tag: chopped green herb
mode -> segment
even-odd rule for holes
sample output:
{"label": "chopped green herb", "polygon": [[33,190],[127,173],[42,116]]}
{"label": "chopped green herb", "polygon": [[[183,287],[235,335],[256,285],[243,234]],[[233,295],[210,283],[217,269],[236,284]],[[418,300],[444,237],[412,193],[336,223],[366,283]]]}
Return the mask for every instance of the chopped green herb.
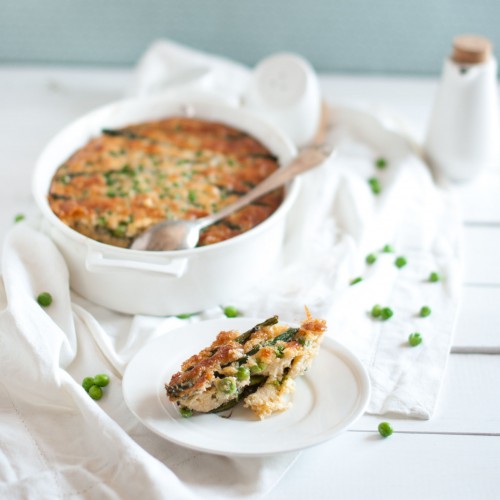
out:
{"label": "chopped green herb", "polygon": [[197,198],[196,191],[192,189],[190,189],[188,193],[188,198],[191,203],[195,203]]}
{"label": "chopped green herb", "polygon": [[420,310],[420,316],[422,317],[426,317],[430,316],[432,311],[431,311],[430,307],[426,306],[422,306],[422,307]]}
{"label": "chopped green herb", "polygon": [[68,185],[71,181],[71,176],[67,174],[60,178],[61,183],[64,185]]}
{"label": "chopped green herb", "polygon": [[198,158],[202,156],[203,155],[203,151],[199,150],[197,152],[196,150],[195,156]]}
{"label": "chopped green herb", "polygon": [[430,283],[431,282],[436,282],[440,281],[440,275],[436,272],[431,272],[428,279]]}
{"label": "chopped green herb", "polygon": [[409,345],[413,347],[414,347],[422,343],[423,340],[421,334],[417,332],[413,333],[411,333],[408,338]]}
{"label": "chopped green herb", "polygon": [[179,159],[176,161],[176,165],[182,165],[187,164],[192,162],[188,159]]}
{"label": "chopped green herb", "polygon": [[354,285],[362,281],[364,279],[361,277],[357,277],[353,279],[352,279],[350,283],[350,285]]}
{"label": "chopped green herb", "polygon": [[112,231],[113,236],[118,237],[123,237],[126,235],[127,229],[127,223],[123,222],[120,222],[118,226],[114,229]]}
{"label": "chopped green herb", "polygon": [[375,166],[379,169],[385,169],[387,165],[387,160],[381,157],[378,157],[375,162]]}
{"label": "chopped green herb", "polygon": [[393,431],[392,426],[387,422],[381,422],[378,426],[378,431],[380,435],[384,438],[386,438],[392,435]]}
{"label": "chopped green herb", "polygon": [[228,306],[224,308],[224,315],[225,313],[226,317],[231,318],[237,317],[239,314],[239,312],[237,308],[233,306]]}
{"label": "chopped green herb", "polygon": [[14,222],[17,223],[25,219],[25,215],[23,214],[17,214],[14,218]]}
{"label": "chopped green herb", "polygon": [[105,226],[107,223],[107,218],[104,216],[99,216],[97,219],[97,225],[101,226]]}
{"label": "chopped green herb", "polygon": [[371,253],[372,254],[368,254],[365,259],[366,263],[370,265],[374,263],[377,259],[377,256],[375,254]]}
{"label": "chopped green herb", "polygon": [[230,157],[227,161],[228,165],[230,166],[234,166],[236,164],[234,160],[231,158]]}
{"label": "chopped green herb", "polygon": [[401,256],[400,256],[396,258],[394,263],[396,267],[400,268],[400,269],[407,265],[407,260],[405,257]]}
{"label": "chopped green herb", "polygon": [[117,194],[116,191],[112,190],[108,190],[107,192],[107,196],[112,198],[116,197]]}

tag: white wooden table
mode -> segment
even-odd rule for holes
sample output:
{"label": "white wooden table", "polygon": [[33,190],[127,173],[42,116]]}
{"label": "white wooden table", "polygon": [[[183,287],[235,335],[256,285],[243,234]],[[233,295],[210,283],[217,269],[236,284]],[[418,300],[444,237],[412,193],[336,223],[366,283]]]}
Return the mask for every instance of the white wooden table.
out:
{"label": "white wooden table", "polygon": [[[437,414],[429,421],[402,420],[365,416],[348,432],[318,448],[306,450],[268,498],[337,498],[341,499],[374,498],[394,499],[409,498],[461,498],[500,499],[500,171],[485,172],[475,183],[457,187],[463,209],[465,254],[465,276],[462,306],[445,382]],[[37,212],[31,197],[31,176],[36,158],[47,141],[61,128],[75,118],[93,108],[121,97],[130,77],[130,70],[0,67],[0,241],[3,239],[17,213],[31,214]],[[350,77],[324,75],[322,81],[325,96],[332,102],[347,104],[360,102],[384,107],[404,118],[417,140],[423,139],[437,80],[421,79]],[[390,420],[395,430],[394,436],[381,440],[376,430],[380,420]]]}

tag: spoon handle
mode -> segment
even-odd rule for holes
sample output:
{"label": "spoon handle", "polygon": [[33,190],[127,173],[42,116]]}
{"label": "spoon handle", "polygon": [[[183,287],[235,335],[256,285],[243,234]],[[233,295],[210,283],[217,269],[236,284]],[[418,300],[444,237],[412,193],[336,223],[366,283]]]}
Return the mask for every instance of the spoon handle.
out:
{"label": "spoon handle", "polygon": [[213,223],[227,216],[265,194],[281,186],[296,176],[313,168],[325,161],[332,153],[332,148],[324,145],[319,145],[309,146],[300,151],[298,155],[286,166],[275,171],[254,188],[241,197],[233,203],[223,208],[217,213],[198,220],[204,227]]}

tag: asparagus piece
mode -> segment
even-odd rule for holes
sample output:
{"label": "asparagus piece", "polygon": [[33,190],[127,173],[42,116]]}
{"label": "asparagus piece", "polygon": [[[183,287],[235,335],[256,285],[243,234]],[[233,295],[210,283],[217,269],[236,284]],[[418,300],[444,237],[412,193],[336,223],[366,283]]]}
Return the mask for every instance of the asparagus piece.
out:
{"label": "asparagus piece", "polygon": [[278,321],[278,316],[276,315],[267,319],[263,322],[256,325],[246,332],[245,332],[235,339],[236,342],[243,344],[255,333],[265,327],[275,325]]}
{"label": "asparagus piece", "polygon": [[293,339],[294,336],[299,332],[299,328],[290,328],[274,338],[267,341],[260,345],[256,346],[247,353],[246,357],[240,359],[245,359],[252,355],[257,353],[260,349],[266,346],[274,345],[279,341],[288,342]]}

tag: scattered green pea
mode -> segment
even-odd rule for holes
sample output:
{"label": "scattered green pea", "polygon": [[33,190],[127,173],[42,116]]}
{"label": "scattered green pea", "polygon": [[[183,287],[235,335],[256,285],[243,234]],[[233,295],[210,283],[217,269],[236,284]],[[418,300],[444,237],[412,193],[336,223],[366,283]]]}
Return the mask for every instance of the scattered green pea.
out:
{"label": "scattered green pea", "polygon": [[382,252],[387,253],[394,253],[395,250],[394,249],[392,245],[388,244],[387,244],[383,246]]}
{"label": "scattered green pea", "polygon": [[179,410],[180,415],[184,418],[188,418],[192,416],[193,415],[193,411],[191,409],[184,407],[180,407]]}
{"label": "scattered green pea", "polygon": [[380,435],[384,438],[386,438],[392,435],[393,431],[392,426],[387,422],[381,422],[378,426],[378,431]]}
{"label": "scattered green pea", "polygon": [[422,307],[420,310],[420,316],[422,317],[426,317],[430,316],[432,311],[431,311],[430,307],[426,306],[422,306]]}
{"label": "scattered green pea", "polygon": [[376,262],[377,258],[377,257],[375,254],[371,253],[366,256],[365,260],[367,264],[371,265]]}
{"label": "scattered green pea", "polygon": [[368,179],[368,184],[370,185],[371,189],[374,194],[379,194],[381,191],[381,187],[378,179],[374,177]]}
{"label": "scattered green pea", "polygon": [[381,157],[378,157],[375,162],[375,166],[379,169],[385,169],[387,165],[387,160]]}
{"label": "scattered green pea", "polygon": [[93,378],[94,382],[94,384],[100,387],[104,387],[108,385],[110,380],[108,375],[106,374],[98,374]]}
{"label": "scattered green pea", "polygon": [[85,377],[82,382],[82,387],[84,388],[87,393],[92,386],[94,385],[94,378],[92,377]]}
{"label": "scattered green pea", "polygon": [[43,307],[46,307],[50,306],[53,300],[51,294],[47,292],[41,292],[37,297],[37,303]]}
{"label": "scattered green pea", "polygon": [[25,215],[23,214],[17,214],[14,218],[14,222],[17,223],[25,219]]}
{"label": "scattered green pea", "polygon": [[431,272],[428,279],[430,283],[431,282],[438,282],[440,279],[440,275],[436,272]]}
{"label": "scattered green pea", "polygon": [[414,347],[422,343],[423,340],[421,334],[417,332],[410,334],[408,340],[410,346]]}
{"label": "scattered green pea", "polygon": [[405,257],[401,256],[400,256],[396,258],[394,263],[396,266],[397,267],[401,269],[402,268],[407,265],[407,260]]}
{"label": "scattered green pea", "polygon": [[101,387],[97,385],[93,385],[89,388],[88,393],[92,399],[97,400],[101,399],[103,393]]}
{"label": "scattered green pea", "polygon": [[382,310],[382,306],[378,305],[374,305],[371,311],[371,313],[372,317],[377,318],[379,318],[381,315]]}
{"label": "scattered green pea", "polygon": [[236,377],[238,381],[242,381],[247,380],[250,376],[250,370],[248,367],[242,366],[238,368],[236,375]]}
{"label": "scattered green pea", "polygon": [[357,277],[353,279],[352,279],[350,283],[350,285],[354,285],[362,281],[364,279],[361,277]]}
{"label": "scattered green pea", "polygon": [[393,312],[389,307],[385,307],[381,309],[380,316],[383,321],[387,320],[393,316]]}
{"label": "scattered green pea", "polygon": [[224,313],[226,317],[231,318],[237,317],[239,314],[239,312],[237,308],[233,306],[228,306],[224,308]]}

